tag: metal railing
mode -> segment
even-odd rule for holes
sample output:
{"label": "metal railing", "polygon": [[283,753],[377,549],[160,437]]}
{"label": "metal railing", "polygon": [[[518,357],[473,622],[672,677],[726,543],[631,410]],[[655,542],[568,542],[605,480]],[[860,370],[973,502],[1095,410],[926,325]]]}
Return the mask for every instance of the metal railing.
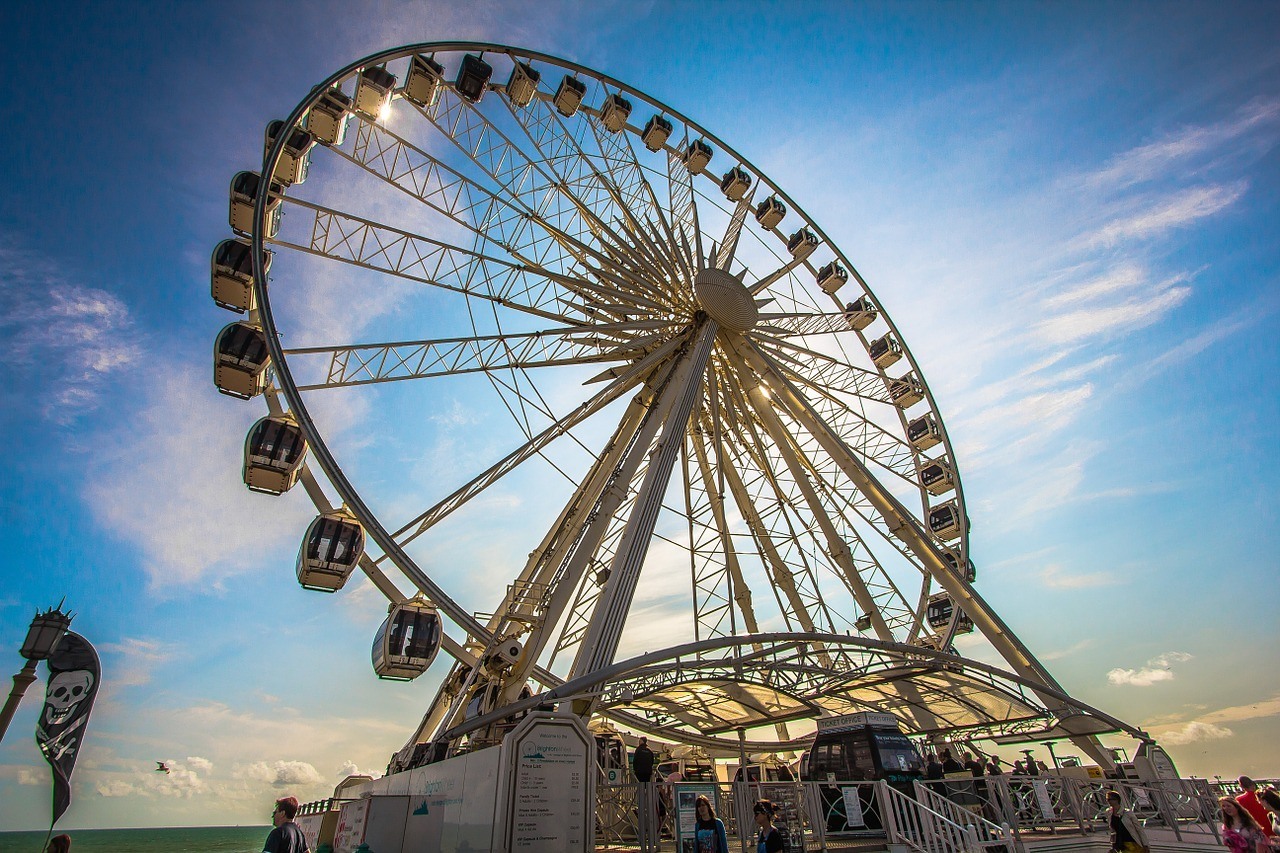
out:
{"label": "metal railing", "polygon": [[777,809],[774,822],[788,842],[787,851],[862,851],[880,839],[886,844],[902,844],[918,853],[980,853],[986,849],[1023,853],[1033,839],[1060,834],[1105,836],[1110,830],[1106,794],[1114,789],[1145,827],[1171,842],[1219,845],[1219,816],[1215,794],[1204,780],[1175,780],[1156,782],[1002,775],[915,783],[913,792],[897,790],[883,782],[793,782],[597,784],[596,849],[650,853],[673,851],[678,833],[677,820],[682,808],[687,812],[696,793],[708,793],[726,829],[731,851],[755,851],[755,824],[751,808],[759,799],[770,799]]}
{"label": "metal railing", "polygon": [[986,817],[987,805],[977,794],[977,780],[957,780],[959,784],[916,781],[914,785],[915,798],[923,807],[943,816],[952,822],[973,829],[979,842],[989,846],[1007,847],[1011,851],[1021,853],[1024,849],[1016,830],[1007,820],[998,823]]}
{"label": "metal railing", "polygon": [[976,853],[995,848],[1008,849],[1010,842],[1002,834],[996,838],[982,838],[974,823],[961,824],[881,781],[877,790],[885,817],[887,838],[890,843],[902,845],[919,853],[951,853],[961,851]]}

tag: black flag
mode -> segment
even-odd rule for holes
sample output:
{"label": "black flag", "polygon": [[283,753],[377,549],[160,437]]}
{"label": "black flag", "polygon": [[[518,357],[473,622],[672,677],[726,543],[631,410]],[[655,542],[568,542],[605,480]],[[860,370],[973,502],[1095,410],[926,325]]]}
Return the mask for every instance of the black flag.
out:
{"label": "black flag", "polygon": [[70,779],[77,756],[81,749],[88,720],[100,681],[100,667],[97,655],[91,644],[78,634],[67,632],[53,655],[47,662],[50,672],[45,701],[37,724],[36,739],[39,747],[52,769],[54,786],[52,827],[68,808],[71,799]]}

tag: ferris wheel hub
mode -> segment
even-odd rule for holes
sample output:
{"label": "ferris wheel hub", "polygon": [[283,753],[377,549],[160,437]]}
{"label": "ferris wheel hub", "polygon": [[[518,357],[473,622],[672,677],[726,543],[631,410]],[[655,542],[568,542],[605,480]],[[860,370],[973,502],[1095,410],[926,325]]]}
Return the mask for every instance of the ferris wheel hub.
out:
{"label": "ferris wheel hub", "polygon": [[705,312],[721,326],[739,332],[744,332],[752,328],[758,320],[759,312],[753,296],[739,277],[727,271],[712,267],[698,271],[694,284],[695,296]]}

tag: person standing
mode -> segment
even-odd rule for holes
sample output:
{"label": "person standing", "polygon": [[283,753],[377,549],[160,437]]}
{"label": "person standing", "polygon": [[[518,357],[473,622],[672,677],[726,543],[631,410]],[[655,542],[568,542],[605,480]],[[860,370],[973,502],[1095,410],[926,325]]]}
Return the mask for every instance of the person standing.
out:
{"label": "person standing", "polygon": [[1111,850],[1115,853],[1146,853],[1149,849],[1148,839],[1144,829],[1134,815],[1124,809],[1122,797],[1118,791],[1112,790],[1107,793],[1106,797],[1110,812],[1109,819],[1112,842]]}
{"label": "person standing", "polygon": [[1003,775],[1004,772],[1001,766],[1001,759],[995,755],[991,755],[989,763],[987,765],[987,774],[991,776],[996,776]]}
{"label": "person standing", "polygon": [[1268,853],[1270,848],[1261,828],[1245,808],[1230,797],[1223,797],[1219,801],[1223,819],[1223,844],[1234,853]]}
{"label": "person standing", "polygon": [[757,835],[757,848],[756,853],[781,853],[784,849],[784,843],[780,832],[772,823],[775,809],[771,801],[763,799],[756,802],[753,807],[754,816],[758,830]]}
{"label": "person standing", "polygon": [[939,780],[943,778],[944,774],[943,767],[935,753],[931,752],[926,755],[926,762],[924,776],[925,780]]}
{"label": "person standing", "polygon": [[944,774],[964,771],[963,765],[954,758],[949,748],[943,748],[941,755],[941,763]]}
{"label": "person standing", "polygon": [[699,853],[729,853],[726,832],[722,821],[716,816],[709,800],[705,795],[699,795],[695,801],[696,820],[694,833],[695,839],[695,850]]}
{"label": "person standing", "polygon": [[264,844],[263,853],[311,853],[302,831],[294,821],[299,808],[298,800],[293,796],[277,799],[272,817],[273,827]]}
{"label": "person standing", "polygon": [[654,754],[647,744],[647,738],[642,736],[633,754],[633,772],[638,782],[646,785],[651,781],[654,764]]}
{"label": "person standing", "polygon": [[1271,838],[1275,835],[1266,808],[1258,798],[1256,782],[1247,776],[1241,776],[1237,781],[1243,792],[1236,796],[1235,800],[1253,819],[1269,843]]}
{"label": "person standing", "polygon": [[965,753],[963,767],[969,770],[973,777],[980,778],[984,775],[984,768],[982,762],[969,753]]}

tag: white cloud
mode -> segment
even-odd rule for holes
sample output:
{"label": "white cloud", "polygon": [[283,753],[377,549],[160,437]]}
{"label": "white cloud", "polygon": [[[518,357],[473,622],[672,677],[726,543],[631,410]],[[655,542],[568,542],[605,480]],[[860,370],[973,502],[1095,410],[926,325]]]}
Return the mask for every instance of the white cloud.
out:
{"label": "white cloud", "polygon": [[1172,745],[1183,745],[1199,741],[1215,740],[1234,736],[1234,732],[1226,727],[1199,721],[1192,721],[1179,728],[1169,730],[1160,736],[1160,741],[1165,744]]}
{"label": "white cloud", "polygon": [[295,760],[278,760],[273,763],[257,762],[239,767],[235,772],[236,777],[266,782],[274,786],[299,785],[308,785],[322,782],[324,779],[311,763]]}
{"label": "white cloud", "polygon": [[[241,479],[244,434],[254,419],[262,414],[257,406],[217,395],[209,380],[179,366],[157,368],[148,385],[153,391],[144,408],[102,446],[86,475],[85,498],[98,521],[116,536],[133,542],[144,555],[143,567],[154,589],[218,579],[263,563],[262,554],[277,549],[290,549],[312,514],[303,496],[293,492],[277,499],[248,492]],[[246,524],[242,520],[258,518],[269,509],[272,524]]]}
{"label": "white cloud", "polygon": [[1110,573],[1106,572],[1078,573],[1065,573],[1059,565],[1051,565],[1045,567],[1041,572],[1041,579],[1046,586],[1052,589],[1082,589],[1113,585],[1118,583],[1118,579]]}
{"label": "white cloud", "polygon": [[349,776],[364,775],[376,776],[377,774],[361,770],[355,762],[348,760],[341,766],[337,772],[338,778],[345,778]]}
{"label": "white cloud", "polygon": [[1193,656],[1187,653],[1174,651],[1162,654],[1148,661],[1143,667],[1136,669],[1115,668],[1108,672],[1107,677],[1110,684],[1143,687],[1174,679],[1172,664],[1190,661]]}
{"label": "white cloud", "polygon": [[195,771],[203,773],[210,773],[213,769],[213,762],[208,759],[201,757],[196,757],[192,756],[187,758],[187,764]]}

